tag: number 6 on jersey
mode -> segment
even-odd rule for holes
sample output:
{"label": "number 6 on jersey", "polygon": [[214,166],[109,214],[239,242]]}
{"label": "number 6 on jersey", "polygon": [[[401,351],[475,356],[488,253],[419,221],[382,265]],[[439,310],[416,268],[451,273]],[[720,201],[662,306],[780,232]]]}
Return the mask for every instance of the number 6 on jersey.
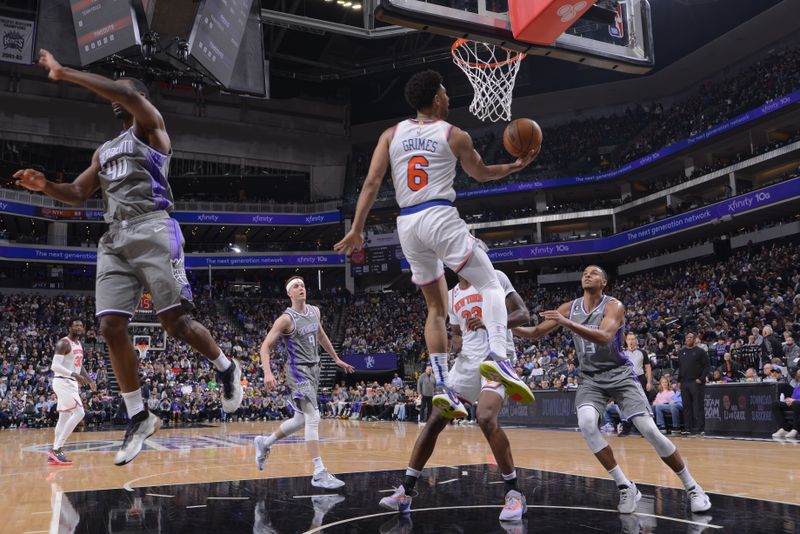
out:
{"label": "number 6 on jersey", "polygon": [[411,190],[416,191],[423,189],[428,183],[428,178],[427,167],[429,166],[429,162],[427,158],[423,156],[414,156],[409,160],[408,167],[408,186]]}

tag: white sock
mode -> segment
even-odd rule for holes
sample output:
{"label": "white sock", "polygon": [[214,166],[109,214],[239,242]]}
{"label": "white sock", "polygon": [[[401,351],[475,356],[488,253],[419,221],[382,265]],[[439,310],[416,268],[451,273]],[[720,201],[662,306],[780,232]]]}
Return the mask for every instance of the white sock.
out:
{"label": "white sock", "polygon": [[325,467],[321,458],[322,457],[316,457],[312,459],[312,460],[314,467],[314,473],[315,475],[319,473],[324,470],[325,470]]}
{"label": "white sock", "polygon": [[504,481],[509,481],[514,479],[517,478],[517,474],[515,469],[511,473],[507,474],[503,474],[501,475]]}
{"label": "white sock", "polygon": [[488,333],[489,349],[495,360],[502,360],[507,359],[507,311],[504,293],[498,282],[495,286],[489,287],[481,291],[483,303],[483,319]]}
{"label": "white sock", "polygon": [[613,478],[615,482],[618,486],[630,486],[632,485],[631,481],[627,478],[618,465],[613,468],[613,469],[608,471]]}
{"label": "white sock", "polygon": [[133,418],[137,414],[145,410],[141,390],[141,388],[128,393],[121,393],[125,403],[129,418]]}
{"label": "white sock", "polygon": [[211,361],[217,371],[224,372],[230,367],[231,363],[230,359],[226,357],[226,356],[221,350],[219,356],[215,359]]}
{"label": "white sock", "polygon": [[416,478],[419,478],[421,474],[422,471],[414,469],[410,467],[408,467],[405,473],[408,477],[409,476]]}
{"label": "white sock", "polygon": [[676,474],[680,479],[684,485],[687,490],[694,488],[697,484],[689,472],[688,467],[689,466],[685,466],[684,469],[679,472],[676,472]]}
{"label": "white sock", "polygon": [[434,353],[430,355],[430,359],[432,366],[433,373],[437,383],[444,383],[448,374],[448,359],[447,354],[441,353]]}
{"label": "white sock", "polygon": [[70,417],[70,412],[60,412],[56,427],[55,428],[55,438],[53,446],[53,449],[56,450],[60,449],[63,444],[65,440],[62,440],[61,437],[64,433],[63,431]]}
{"label": "white sock", "polygon": [[270,447],[275,443],[279,440],[278,439],[275,432],[274,432],[267,437],[267,446]]}

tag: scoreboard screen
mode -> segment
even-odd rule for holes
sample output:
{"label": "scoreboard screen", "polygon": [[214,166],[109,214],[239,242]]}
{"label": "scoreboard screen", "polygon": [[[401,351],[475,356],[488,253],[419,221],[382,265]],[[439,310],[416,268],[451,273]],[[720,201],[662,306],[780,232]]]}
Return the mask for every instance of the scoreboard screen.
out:
{"label": "scoreboard screen", "polygon": [[226,87],[231,84],[238,55],[247,24],[253,0],[204,0],[199,8],[189,40],[190,54],[201,64],[221,83]]}
{"label": "scoreboard screen", "polygon": [[367,238],[365,244],[365,248],[351,255],[351,271],[354,276],[373,274],[399,274],[401,270],[401,261],[404,257],[396,233],[382,234],[367,232]]}
{"label": "scoreboard screen", "polygon": [[122,51],[141,42],[133,6],[131,0],[70,0],[70,5],[81,65],[84,66]]}

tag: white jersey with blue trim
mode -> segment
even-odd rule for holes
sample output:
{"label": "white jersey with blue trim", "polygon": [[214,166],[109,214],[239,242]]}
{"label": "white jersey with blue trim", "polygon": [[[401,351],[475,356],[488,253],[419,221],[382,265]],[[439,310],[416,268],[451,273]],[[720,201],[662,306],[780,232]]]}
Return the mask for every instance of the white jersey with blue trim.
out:
{"label": "white jersey with blue trim", "polygon": [[[479,291],[473,285],[463,290],[457,283],[448,293],[449,308],[448,315],[451,325],[456,325],[460,327],[462,334],[462,344],[461,353],[468,356],[485,357],[489,352],[488,334],[486,329],[477,330],[470,330],[467,326],[469,319],[473,317],[483,318],[483,300]],[[516,291],[506,274],[496,269],[497,278],[506,297]],[[512,332],[509,328],[507,332],[507,356],[513,360],[515,356],[515,349]]]}
{"label": "white jersey with blue trim", "polygon": [[392,176],[398,205],[402,208],[413,206],[432,200],[445,200],[454,201],[456,197],[454,186],[457,158],[453,153],[449,145],[449,137],[453,126],[444,121],[422,121],[410,119],[397,124],[389,148]]}

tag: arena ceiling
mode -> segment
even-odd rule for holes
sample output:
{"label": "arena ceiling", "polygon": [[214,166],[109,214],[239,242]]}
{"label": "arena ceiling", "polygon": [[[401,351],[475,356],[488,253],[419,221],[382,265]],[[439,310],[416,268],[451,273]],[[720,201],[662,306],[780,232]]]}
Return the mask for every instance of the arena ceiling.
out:
{"label": "arena ceiling", "polygon": [[[442,71],[455,98],[452,105],[459,107],[467,104],[472,92],[464,77],[451,62],[449,54],[451,38],[420,32],[403,33],[395,37],[371,39],[345,35],[341,32],[268,21],[264,26],[266,56],[269,60],[273,98],[282,98],[304,94],[316,97],[350,100],[352,108],[352,122],[359,123],[400,116],[408,112],[402,98],[402,83],[408,74],[426,66]],[[656,64],[655,70],[660,70],[750,20],[784,0],[649,0],[652,6]],[[566,88],[621,80],[634,76],[541,57],[529,57],[523,64],[515,90],[515,96],[533,95]],[[263,13],[278,12],[364,29],[366,13],[321,0],[262,0]],[[376,21],[375,28],[386,26]],[[764,32],[770,30],[765,22]]]}

